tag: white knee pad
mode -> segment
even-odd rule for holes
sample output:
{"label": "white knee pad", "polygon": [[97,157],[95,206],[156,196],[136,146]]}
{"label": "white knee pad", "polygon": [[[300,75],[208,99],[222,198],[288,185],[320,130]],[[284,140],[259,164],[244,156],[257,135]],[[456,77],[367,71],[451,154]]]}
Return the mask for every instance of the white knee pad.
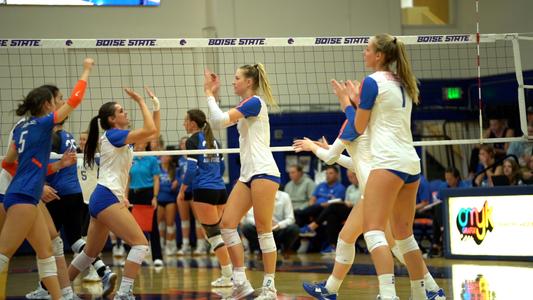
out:
{"label": "white knee pad", "polygon": [[149,248],[147,245],[136,245],[131,248],[126,259],[132,262],[141,265],[146,255],[148,254]]}
{"label": "white knee pad", "polygon": [[352,244],[344,242],[341,238],[339,238],[337,244],[336,252],[335,261],[339,263],[344,264],[352,265],[354,261],[355,257],[355,243]]}
{"label": "white knee pad", "polygon": [[164,231],[166,227],[166,224],[164,222],[160,222],[158,225],[159,232],[160,231]]}
{"label": "white knee pad", "polygon": [[391,246],[391,251],[396,258],[404,265],[405,265],[405,261],[403,256],[400,252],[397,242],[396,240],[396,244],[392,247]]}
{"label": "white knee pad", "polygon": [[166,233],[169,234],[174,234],[175,232],[175,226],[166,226]]}
{"label": "white knee pad", "polygon": [[48,257],[50,258],[41,259],[37,259],[37,264],[39,276],[40,280],[41,279],[53,276],[57,276],[57,270],[56,261],[54,257]]}
{"label": "white knee pad", "polygon": [[403,240],[396,240],[396,243],[398,246],[399,251],[402,256],[410,252],[417,250],[419,250],[419,248],[418,244],[413,235],[410,236]]}
{"label": "white knee pad", "polygon": [[379,247],[388,246],[388,244],[384,232],[379,230],[374,230],[364,233],[364,237],[367,247],[367,248],[370,253],[374,250]]}
{"label": "white knee pad", "polygon": [[62,240],[60,236],[59,236],[52,240],[52,245],[53,255],[56,257],[60,257],[64,256],[64,245]]}
{"label": "white knee pad", "polygon": [[181,227],[182,229],[186,229],[190,228],[190,221],[188,220],[186,221],[181,221],[180,224],[181,222]]}
{"label": "white knee pad", "polygon": [[215,251],[219,248],[225,245],[224,240],[223,241],[221,234],[214,236],[208,238],[208,241],[212,248],[214,252]]}
{"label": "white knee pad", "polygon": [[241,244],[241,239],[236,229],[221,229],[221,235],[224,242],[227,247],[232,247]]}
{"label": "white knee pad", "polygon": [[71,247],[72,251],[76,253],[80,253],[82,251],[86,244],[86,242],[83,238],[79,238]]}
{"label": "white knee pad", "polygon": [[260,247],[262,253],[269,253],[274,252],[277,250],[275,241],[272,232],[267,232],[269,233],[263,233],[258,235],[258,239]]}
{"label": "white knee pad", "polygon": [[82,251],[72,260],[71,265],[73,266],[81,272],[85,270],[87,268],[94,262],[95,258],[92,258],[86,255],[87,254],[83,251]]}

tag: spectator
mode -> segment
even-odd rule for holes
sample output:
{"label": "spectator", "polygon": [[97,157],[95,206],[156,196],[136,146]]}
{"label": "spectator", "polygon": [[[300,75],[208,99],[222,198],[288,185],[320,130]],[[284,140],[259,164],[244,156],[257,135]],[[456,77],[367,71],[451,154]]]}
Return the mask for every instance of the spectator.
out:
{"label": "spectator", "polygon": [[495,151],[493,147],[485,144],[480,147],[479,154],[479,160],[480,162],[479,171],[485,170],[474,178],[475,186],[493,186],[492,180],[492,176],[501,175],[503,174],[502,165],[495,165]]}
{"label": "spectator", "polygon": [[[507,152],[508,155],[515,155],[518,159],[519,165],[523,167],[527,167],[532,155],[533,151],[533,143],[528,141],[515,141],[511,142]],[[533,121],[528,122],[528,136],[533,136]],[[533,108],[531,106],[530,108],[533,110]]]}
{"label": "spectator", "polygon": [[514,158],[508,158],[504,160],[503,167],[503,173],[507,178],[510,186],[511,185],[521,185],[523,184],[522,180],[521,176],[522,177],[520,168],[518,164]]}
{"label": "spectator", "polygon": [[306,207],[310,199],[315,188],[315,184],[303,171],[302,167],[298,165],[291,165],[289,168],[289,173],[290,181],[286,185],[284,189],[285,192],[288,193],[292,202],[292,206],[296,209],[302,209]]}
{"label": "spectator", "polygon": [[427,182],[426,178],[422,175],[420,175],[420,182],[416,198],[416,203],[415,210],[416,208],[415,218],[432,218],[433,216],[431,212],[424,209],[427,206],[433,202],[431,196],[428,180]]}
{"label": "spectator", "polygon": [[[291,199],[288,193],[281,191],[277,191],[276,195],[272,225],[273,233],[278,249],[281,249],[284,257],[287,258],[290,250],[298,237],[299,231],[298,225],[294,225],[295,221]],[[256,229],[253,208],[251,208],[248,212],[244,219],[242,229],[243,234],[248,241],[251,253],[257,250],[260,250],[257,231]]]}
{"label": "spectator", "polygon": [[[514,130],[508,127],[507,120],[503,119],[489,119],[489,128],[485,130],[484,134],[484,138],[495,138],[514,137]],[[495,157],[503,157],[506,153],[509,147],[509,143],[494,143],[493,145],[495,152]]]}
{"label": "spectator", "polygon": [[522,172],[522,180],[524,184],[529,184],[527,185],[533,184],[533,158],[531,161],[530,159],[527,166]]}
{"label": "spectator", "polygon": [[311,237],[316,235],[315,230],[326,221],[326,229],[328,246],[322,253],[324,254],[333,252],[338,239],[339,232],[342,228],[343,224],[346,220],[352,209],[361,199],[361,193],[359,189],[359,184],[356,175],[348,169],[347,174],[349,180],[352,184],[347,188],[345,200],[340,202],[332,203],[324,209],[317,219],[304,227],[300,235],[304,237]]}

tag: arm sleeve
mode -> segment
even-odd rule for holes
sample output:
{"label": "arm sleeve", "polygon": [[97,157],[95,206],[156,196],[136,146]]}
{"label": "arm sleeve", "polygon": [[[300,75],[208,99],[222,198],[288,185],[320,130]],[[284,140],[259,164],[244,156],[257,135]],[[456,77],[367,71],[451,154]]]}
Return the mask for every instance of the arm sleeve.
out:
{"label": "arm sleeve", "polygon": [[316,152],[316,156],[320,159],[325,162],[329,165],[334,164],[339,158],[342,152],[344,151],[345,147],[341,140],[340,139],[336,139],[334,143],[330,147],[329,149],[318,148]]}
{"label": "arm sleeve", "polygon": [[115,129],[110,130],[106,131],[106,136],[107,138],[113,146],[118,148],[123,147],[125,144],[126,146],[125,142],[129,133],[129,130]]}
{"label": "arm sleeve", "polygon": [[250,98],[245,100],[240,103],[236,108],[237,110],[243,114],[245,118],[258,116],[261,109],[261,101],[256,97],[252,97]]}
{"label": "arm sleeve", "polygon": [[345,155],[341,155],[337,161],[338,164],[347,169],[351,171],[354,171],[354,166],[353,161],[351,157]]}
{"label": "arm sleeve", "polygon": [[378,95],[378,86],[376,81],[372,78],[368,76],[364,79],[364,80],[361,86],[360,104],[359,107],[366,110],[371,110],[373,106]]}
{"label": "arm sleeve", "polygon": [[210,113],[210,125],[215,129],[219,129],[224,128],[226,124],[228,124],[230,119],[229,117],[229,113],[227,112],[223,112],[219,107],[214,97],[208,97],[208,102],[207,100],[209,115]]}

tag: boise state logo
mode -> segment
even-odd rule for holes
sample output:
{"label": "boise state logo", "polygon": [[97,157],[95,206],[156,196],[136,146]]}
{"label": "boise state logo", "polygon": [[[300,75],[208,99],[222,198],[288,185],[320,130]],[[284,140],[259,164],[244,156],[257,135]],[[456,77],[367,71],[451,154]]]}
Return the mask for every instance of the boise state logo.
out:
{"label": "boise state logo", "polygon": [[289,38],[287,42],[289,42],[287,43],[291,45],[294,44],[294,39],[293,38]]}
{"label": "boise state logo", "polygon": [[65,43],[66,46],[70,46],[73,45],[73,41],[69,39],[69,41],[68,39]]}
{"label": "boise state logo", "polygon": [[181,39],[179,43],[180,43],[181,46],[183,46],[187,44],[187,41],[185,39]]}
{"label": "boise state logo", "polygon": [[463,236],[461,240],[463,240],[468,237],[472,237],[476,244],[479,245],[482,243],[486,236],[489,231],[492,232],[494,228],[492,217],[492,207],[489,207],[488,203],[489,202],[485,201],[483,206],[479,212],[477,208],[461,208],[457,216],[456,220],[456,224],[459,231]]}

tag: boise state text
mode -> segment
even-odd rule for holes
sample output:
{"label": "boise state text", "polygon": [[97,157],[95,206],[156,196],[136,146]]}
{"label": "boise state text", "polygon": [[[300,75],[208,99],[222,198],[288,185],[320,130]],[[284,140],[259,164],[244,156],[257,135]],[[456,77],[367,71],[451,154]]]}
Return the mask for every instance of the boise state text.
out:
{"label": "boise state text", "polygon": [[265,45],[265,38],[243,38],[235,39],[237,38],[225,39],[221,38],[221,39],[216,38],[214,39],[209,39],[208,44],[210,46],[232,46],[237,45],[246,46]]}
{"label": "boise state text", "polygon": [[100,39],[96,41],[96,47],[145,47],[156,46],[156,39],[132,39],[128,40],[124,39]]}
{"label": "boise state text", "polygon": [[451,42],[466,42],[470,41],[470,35],[434,35],[436,36],[430,35],[432,36],[418,36],[417,39],[417,43],[432,43]]}
{"label": "boise state text", "polygon": [[315,45],[331,45],[352,44],[368,44],[369,38],[370,37],[344,37],[346,38],[338,37],[318,37],[316,38],[315,39]]}
{"label": "boise state text", "polygon": [[0,47],[37,47],[41,46],[41,40],[29,40],[23,39],[25,40],[0,40]]}

